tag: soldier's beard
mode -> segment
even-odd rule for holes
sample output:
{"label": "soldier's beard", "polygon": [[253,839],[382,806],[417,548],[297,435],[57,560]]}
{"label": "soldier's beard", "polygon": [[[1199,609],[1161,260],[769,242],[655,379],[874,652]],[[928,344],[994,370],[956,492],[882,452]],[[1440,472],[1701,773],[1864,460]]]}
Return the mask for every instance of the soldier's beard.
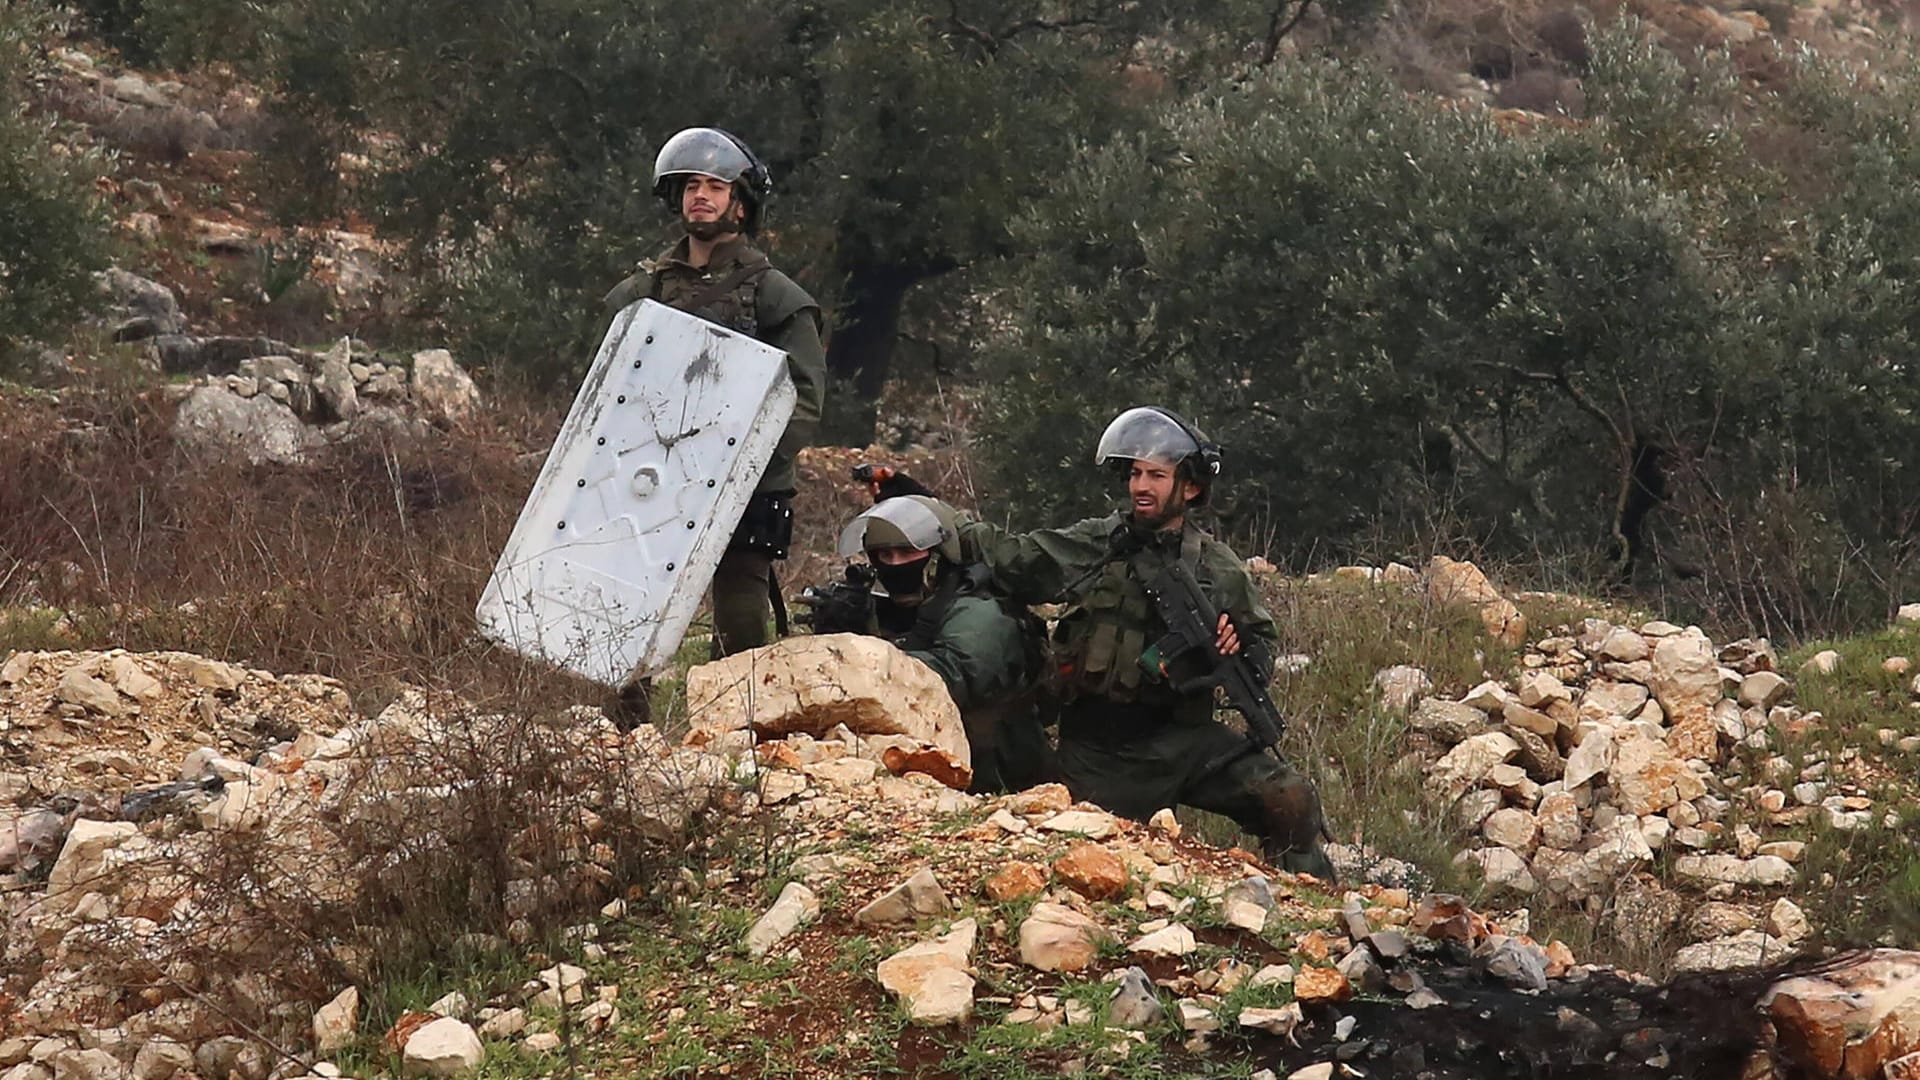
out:
{"label": "soldier's beard", "polygon": [[698,221],[683,219],[683,227],[688,235],[702,241],[713,241],[725,236],[741,232],[741,224],[737,218],[730,217],[712,221]]}
{"label": "soldier's beard", "polygon": [[1149,531],[1163,529],[1183,516],[1182,510],[1171,503],[1158,503],[1152,513],[1146,513],[1137,508],[1130,510],[1131,518],[1136,527]]}

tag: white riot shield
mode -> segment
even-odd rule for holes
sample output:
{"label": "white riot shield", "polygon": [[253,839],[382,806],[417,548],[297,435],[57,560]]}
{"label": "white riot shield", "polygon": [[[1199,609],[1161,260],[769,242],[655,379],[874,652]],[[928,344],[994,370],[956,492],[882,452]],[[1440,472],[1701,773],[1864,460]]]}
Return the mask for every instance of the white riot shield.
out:
{"label": "white riot shield", "polygon": [[656,673],[669,666],[788,420],[796,399],[782,350],[649,300],[626,307],[615,317],[480,601],[476,614],[483,633],[518,653],[545,660],[609,686]]}

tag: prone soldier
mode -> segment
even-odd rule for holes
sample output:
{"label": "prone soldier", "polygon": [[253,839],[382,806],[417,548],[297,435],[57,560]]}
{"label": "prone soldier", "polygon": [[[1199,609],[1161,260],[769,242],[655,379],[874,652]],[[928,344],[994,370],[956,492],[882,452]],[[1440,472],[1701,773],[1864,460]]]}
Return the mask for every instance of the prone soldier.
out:
{"label": "prone soldier", "polygon": [[926,494],[885,498],[852,520],[841,533],[837,550],[845,558],[865,554],[868,564],[850,566],[847,582],[801,596],[813,607],[811,621],[816,632],[858,632],[887,638],[939,675],[959,708],[972,753],[974,776],[970,789],[976,793],[1021,790],[1043,778],[1048,747],[1038,720],[1035,686],[1044,631],[1029,613],[991,594],[986,568],[962,559],[953,509]]}

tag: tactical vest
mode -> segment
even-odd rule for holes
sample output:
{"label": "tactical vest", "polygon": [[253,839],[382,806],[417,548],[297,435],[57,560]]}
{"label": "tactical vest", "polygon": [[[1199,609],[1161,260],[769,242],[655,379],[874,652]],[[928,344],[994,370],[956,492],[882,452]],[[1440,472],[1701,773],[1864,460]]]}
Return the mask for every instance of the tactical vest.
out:
{"label": "tactical vest", "polygon": [[[654,270],[651,298],[729,329],[758,338],[762,334],[757,306],[760,279],[771,266],[763,254],[749,249],[743,252],[739,262],[722,273],[695,274],[680,266],[664,264]],[[688,305],[699,298],[699,294],[739,269],[756,269],[732,289],[695,310],[689,310]]]}
{"label": "tactical vest", "polygon": [[[1117,702],[1171,701],[1178,697],[1169,689],[1147,679],[1141,656],[1166,630],[1144,585],[1155,576],[1166,554],[1150,548],[1111,556],[1056,627],[1056,648],[1063,691],[1068,698],[1093,696]],[[1203,587],[1210,587],[1201,558],[1201,534],[1188,528],[1181,538],[1179,558],[1192,568]]]}

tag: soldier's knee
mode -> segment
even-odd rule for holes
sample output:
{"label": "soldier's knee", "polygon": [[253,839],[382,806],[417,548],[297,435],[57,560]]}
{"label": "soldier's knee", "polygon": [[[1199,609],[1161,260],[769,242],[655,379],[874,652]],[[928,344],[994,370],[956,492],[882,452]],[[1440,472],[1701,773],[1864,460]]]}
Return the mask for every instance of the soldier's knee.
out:
{"label": "soldier's knee", "polygon": [[1273,777],[1259,786],[1258,793],[1268,828],[1268,836],[1296,850],[1305,850],[1316,846],[1323,829],[1323,814],[1316,788],[1307,778],[1298,774]]}

